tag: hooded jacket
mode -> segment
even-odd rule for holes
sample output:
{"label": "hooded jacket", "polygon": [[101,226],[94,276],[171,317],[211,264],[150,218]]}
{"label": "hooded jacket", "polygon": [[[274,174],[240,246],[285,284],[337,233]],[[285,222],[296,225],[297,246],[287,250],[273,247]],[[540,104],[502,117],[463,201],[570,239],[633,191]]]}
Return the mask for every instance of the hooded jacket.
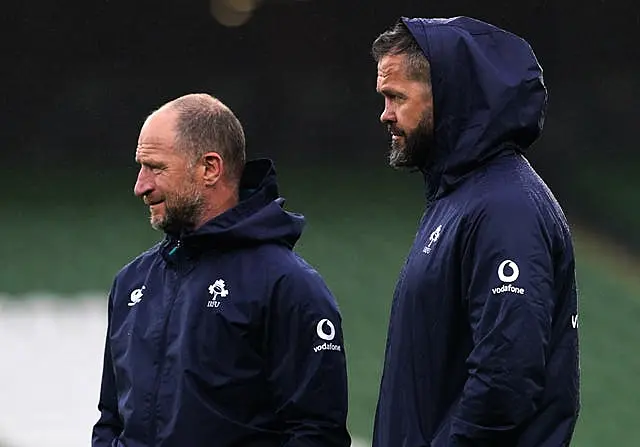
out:
{"label": "hooded jacket", "polygon": [[93,429],[93,447],[267,447],[271,446],[346,447],[351,444],[346,428],[347,404],[347,376],[340,313],[331,293],[317,272],[291,250],[302,233],[304,217],[285,211],[279,198],[274,168],[269,160],[248,162],[240,184],[241,202],[195,231],[170,236],[123,268],[116,277],[109,296],[108,323],[98,420]]}
{"label": "hooded jacket", "polygon": [[426,182],[427,207],[396,287],[391,311],[385,360],[374,430],[374,447],[499,447],[556,447],[569,445],[579,411],[578,313],[573,248],[569,227],[559,203],[523,155],[541,133],[547,100],[541,69],[530,46],[523,39],[486,23],[463,16],[450,19],[402,19],[430,62],[434,112],[434,147],[423,170]]}

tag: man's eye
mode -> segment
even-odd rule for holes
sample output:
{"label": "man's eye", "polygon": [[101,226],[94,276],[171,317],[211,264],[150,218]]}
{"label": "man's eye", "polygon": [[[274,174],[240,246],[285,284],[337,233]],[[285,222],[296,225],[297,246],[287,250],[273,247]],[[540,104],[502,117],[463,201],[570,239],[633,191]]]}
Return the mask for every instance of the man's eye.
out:
{"label": "man's eye", "polygon": [[147,164],[143,164],[143,169],[150,171],[155,174],[157,174],[161,172],[162,171],[162,167],[158,165]]}

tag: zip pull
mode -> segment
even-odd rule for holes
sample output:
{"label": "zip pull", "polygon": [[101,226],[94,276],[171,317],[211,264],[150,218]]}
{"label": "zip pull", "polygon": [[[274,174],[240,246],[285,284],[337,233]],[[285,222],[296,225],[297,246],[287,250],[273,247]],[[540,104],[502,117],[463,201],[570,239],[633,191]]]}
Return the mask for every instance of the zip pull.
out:
{"label": "zip pull", "polygon": [[178,240],[177,244],[170,250],[168,254],[169,256],[173,256],[176,252],[180,246],[180,240]]}

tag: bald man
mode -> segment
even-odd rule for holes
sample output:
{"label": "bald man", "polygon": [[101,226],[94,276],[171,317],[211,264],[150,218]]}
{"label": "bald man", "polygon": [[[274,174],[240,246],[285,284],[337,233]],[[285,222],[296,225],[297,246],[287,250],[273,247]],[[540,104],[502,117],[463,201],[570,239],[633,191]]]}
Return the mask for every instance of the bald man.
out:
{"label": "bald man", "polygon": [[175,99],[150,115],[141,129],[135,157],[140,169],[133,192],[149,207],[151,226],[165,234],[162,241],[122,268],[113,282],[108,304],[108,325],[99,405],[100,417],[93,428],[92,447],[191,447],[350,446],[350,439],[346,427],[347,405],[347,374],[340,313],[333,296],[319,274],[292,250],[305,225],[303,216],[285,211],[279,194],[273,164],[267,159],[245,162],[245,138],[241,124],[230,109],[210,95],[194,94]]}

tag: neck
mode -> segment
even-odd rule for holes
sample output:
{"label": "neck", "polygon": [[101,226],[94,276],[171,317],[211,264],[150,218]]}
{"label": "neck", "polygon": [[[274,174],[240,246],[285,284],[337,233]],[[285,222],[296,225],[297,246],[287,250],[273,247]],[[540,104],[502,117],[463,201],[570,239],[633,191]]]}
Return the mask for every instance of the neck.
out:
{"label": "neck", "polygon": [[194,229],[197,229],[201,227],[207,222],[217,217],[238,204],[239,200],[239,195],[237,190],[226,189],[222,195],[222,191],[216,191],[213,195],[216,197],[205,198],[205,202],[201,214],[200,218],[196,224]]}

